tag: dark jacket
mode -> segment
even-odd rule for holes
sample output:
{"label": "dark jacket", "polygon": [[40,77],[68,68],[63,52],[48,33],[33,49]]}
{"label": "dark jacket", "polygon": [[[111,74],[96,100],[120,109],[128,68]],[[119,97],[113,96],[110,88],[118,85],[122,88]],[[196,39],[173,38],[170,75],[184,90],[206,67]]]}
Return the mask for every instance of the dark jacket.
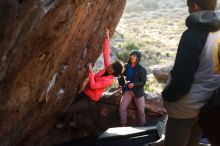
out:
{"label": "dark jacket", "polygon": [[183,34],[180,41],[177,52],[175,63],[173,68],[171,71],[171,79],[170,83],[166,86],[162,93],[162,96],[164,100],[170,102],[174,102],[185,96],[190,90],[194,80],[195,76],[195,74],[199,66],[200,62],[200,56],[206,42],[209,32],[214,32],[218,30],[220,30],[220,13],[219,13],[212,11],[199,11],[201,12],[192,13],[186,20],[186,25],[188,28]]}
{"label": "dark jacket", "polygon": [[[141,53],[139,51],[135,50],[134,49],[131,53],[131,54],[133,53],[137,56],[138,60],[138,64],[134,67],[135,73],[134,81],[132,82],[134,85],[133,91],[137,98],[140,97],[144,96],[145,94],[144,90],[144,86],[146,82],[147,78],[147,72],[145,68],[141,65],[139,63],[141,59]],[[129,60],[128,63],[124,66],[125,68],[122,74],[123,75],[118,78],[119,84],[119,85],[123,87],[125,86],[125,82],[124,75],[126,78],[127,74],[127,69],[130,64]]]}

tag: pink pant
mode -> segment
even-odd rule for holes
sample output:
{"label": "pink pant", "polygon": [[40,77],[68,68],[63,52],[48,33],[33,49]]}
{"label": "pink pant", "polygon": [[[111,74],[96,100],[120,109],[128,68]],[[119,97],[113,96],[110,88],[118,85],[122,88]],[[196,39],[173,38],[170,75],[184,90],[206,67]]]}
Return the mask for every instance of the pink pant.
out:
{"label": "pink pant", "polygon": [[120,124],[122,125],[126,125],[127,123],[127,109],[129,104],[132,100],[133,98],[135,103],[135,104],[137,108],[138,120],[138,124],[139,126],[143,126],[144,125],[146,121],[145,114],[145,101],[144,96],[137,98],[136,99],[135,95],[133,91],[126,91],[123,95],[120,102],[119,113],[120,111]]}

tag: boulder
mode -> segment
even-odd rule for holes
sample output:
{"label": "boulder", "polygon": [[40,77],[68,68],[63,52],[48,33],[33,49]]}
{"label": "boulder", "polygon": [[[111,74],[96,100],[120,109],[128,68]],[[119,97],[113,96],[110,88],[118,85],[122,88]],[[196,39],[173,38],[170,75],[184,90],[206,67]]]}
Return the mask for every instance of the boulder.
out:
{"label": "boulder", "polygon": [[159,81],[166,82],[169,77],[171,69],[172,69],[172,66],[167,66],[165,67],[160,67],[153,69],[153,74],[155,78]]}
{"label": "boulder", "polygon": [[[93,105],[88,108],[76,113],[76,116],[73,115],[73,119],[76,125],[73,127],[67,124],[65,128],[61,129],[54,130],[58,133],[66,133],[64,134],[60,134],[59,141],[59,143],[62,143],[65,138],[65,140],[70,139],[75,139],[84,137],[96,134],[102,132],[103,132],[107,129],[113,127],[118,127],[120,126],[119,119],[119,105],[121,97],[121,95],[114,89],[109,92],[105,92],[102,97],[100,101]],[[146,125],[154,123],[159,119],[165,117],[166,113],[166,112],[162,105],[161,101],[162,101],[160,96],[158,96],[147,94],[145,98],[146,100],[146,121],[147,121]],[[128,110],[128,125],[131,126],[137,126],[137,114],[134,102],[133,102],[129,105]],[[68,122],[71,123],[71,121]]]}
{"label": "boulder", "polygon": [[0,7],[0,75],[0,145],[5,146],[20,145],[24,146],[28,145],[37,146],[53,145],[62,141],[66,141],[77,136],[67,137],[68,133],[63,133],[54,129],[54,124],[59,114],[65,111],[74,99],[80,84],[86,78],[87,74],[86,64],[90,62],[94,63],[102,51],[103,35],[108,27],[111,35],[114,31],[125,7],[126,0],[98,0],[94,1],[88,0],[0,0]]}

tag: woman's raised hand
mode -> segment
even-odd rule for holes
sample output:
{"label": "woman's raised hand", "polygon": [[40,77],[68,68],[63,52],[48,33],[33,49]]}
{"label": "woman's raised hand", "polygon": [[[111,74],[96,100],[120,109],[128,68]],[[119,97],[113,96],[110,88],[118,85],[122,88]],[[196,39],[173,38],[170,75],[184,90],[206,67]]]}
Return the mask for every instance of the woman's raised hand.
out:
{"label": "woman's raised hand", "polygon": [[89,62],[88,67],[89,72],[92,72],[93,70],[92,64],[90,63]]}

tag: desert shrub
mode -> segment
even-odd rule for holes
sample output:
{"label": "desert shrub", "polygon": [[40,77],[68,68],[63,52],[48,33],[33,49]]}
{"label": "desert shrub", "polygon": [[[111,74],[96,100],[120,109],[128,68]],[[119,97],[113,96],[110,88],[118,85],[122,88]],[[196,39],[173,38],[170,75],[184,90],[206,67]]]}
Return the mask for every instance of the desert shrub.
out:
{"label": "desert shrub", "polygon": [[121,44],[122,50],[122,52],[121,50],[118,54],[117,52],[117,57],[124,62],[126,62],[128,59],[129,55],[131,51],[131,50],[136,49],[140,48],[139,47],[139,46],[132,42],[128,42],[126,43],[122,45]]}
{"label": "desert shrub", "polygon": [[128,59],[130,51],[126,50],[124,50],[120,51],[117,55],[117,56],[121,61],[126,62]]}
{"label": "desert shrub", "polygon": [[129,42],[125,44],[124,48],[128,51],[130,51],[134,49],[138,49],[139,48],[137,44],[136,46],[136,44],[132,42]]}
{"label": "desert shrub", "polygon": [[154,87],[150,85],[152,83],[148,82],[147,82],[144,87],[145,91],[152,92],[154,92]]}

